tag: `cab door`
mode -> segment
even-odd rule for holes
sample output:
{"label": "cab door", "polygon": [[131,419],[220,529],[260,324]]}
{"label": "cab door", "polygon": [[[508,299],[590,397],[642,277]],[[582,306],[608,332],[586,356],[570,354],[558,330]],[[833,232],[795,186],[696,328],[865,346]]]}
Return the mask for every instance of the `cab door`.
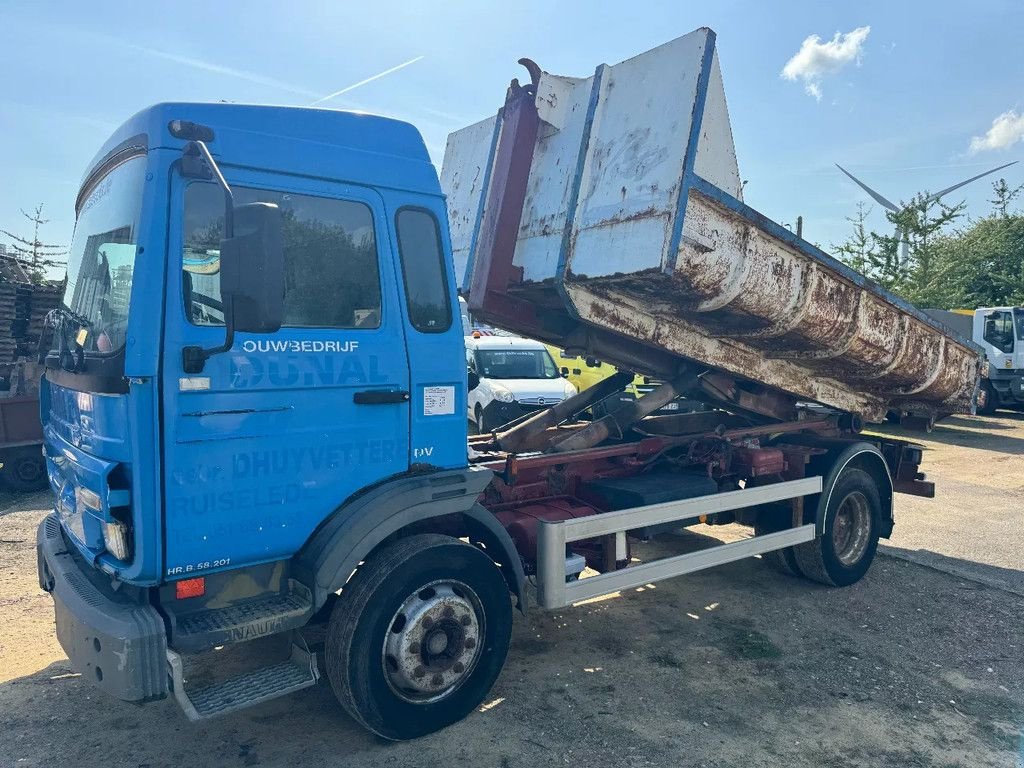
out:
{"label": "cab door", "polygon": [[276,203],[282,210],[285,266],[284,322],[278,333],[237,335],[231,351],[210,357],[199,375],[182,371],[182,349],[187,345],[215,346],[223,342],[224,330],[219,288],[219,241],[223,237],[224,203],[222,191],[212,183],[180,178],[173,183],[164,347],[165,575],[173,577],[291,557],[320,522],[355,492],[409,468],[409,370],[389,232],[380,197],[373,190],[322,181],[304,180],[226,169],[237,205],[257,201]]}

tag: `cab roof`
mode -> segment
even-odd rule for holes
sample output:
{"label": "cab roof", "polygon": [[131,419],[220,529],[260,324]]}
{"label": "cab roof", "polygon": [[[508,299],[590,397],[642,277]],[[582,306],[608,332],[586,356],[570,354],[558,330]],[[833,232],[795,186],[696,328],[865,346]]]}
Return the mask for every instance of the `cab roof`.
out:
{"label": "cab roof", "polygon": [[82,182],[111,157],[128,146],[143,147],[148,151],[167,149],[180,151],[188,141],[171,135],[169,125],[172,120],[189,121],[212,129],[215,139],[207,142],[211,153],[224,165],[238,164],[262,169],[308,175],[440,195],[437,175],[419,131],[409,123],[376,115],[328,109],[218,103],[195,103],[171,102],[148,107],[130,118],[113,133],[90,164]]}

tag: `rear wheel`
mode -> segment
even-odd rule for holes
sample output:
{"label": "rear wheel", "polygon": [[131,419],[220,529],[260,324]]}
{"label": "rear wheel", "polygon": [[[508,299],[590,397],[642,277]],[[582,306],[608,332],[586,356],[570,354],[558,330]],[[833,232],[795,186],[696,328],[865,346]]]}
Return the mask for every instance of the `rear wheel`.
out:
{"label": "rear wheel", "polygon": [[13,490],[23,492],[37,491],[46,488],[48,483],[45,460],[40,449],[24,450],[9,454],[3,457],[2,479]]}
{"label": "rear wheel", "polygon": [[[787,503],[776,503],[762,506],[758,510],[754,528],[755,535],[759,536],[792,528],[792,507]],[[793,547],[787,547],[780,550],[774,550],[763,554],[762,559],[777,571],[792,576],[802,576],[793,551]]]}
{"label": "rear wheel", "polygon": [[411,739],[437,731],[465,717],[482,702],[499,674],[507,655],[512,623],[511,599],[504,578],[489,557],[477,548],[446,536],[423,534],[399,540],[374,555],[355,575],[335,604],[327,632],[326,667],[332,688],[340,703],[360,724],[384,738],[395,740]]}
{"label": "rear wheel", "polygon": [[807,578],[832,586],[848,586],[860,580],[868,570],[876,554],[881,525],[881,502],[874,479],[862,469],[853,468],[844,470],[833,487],[825,514],[824,529],[820,538],[793,547],[793,552],[800,571]]}

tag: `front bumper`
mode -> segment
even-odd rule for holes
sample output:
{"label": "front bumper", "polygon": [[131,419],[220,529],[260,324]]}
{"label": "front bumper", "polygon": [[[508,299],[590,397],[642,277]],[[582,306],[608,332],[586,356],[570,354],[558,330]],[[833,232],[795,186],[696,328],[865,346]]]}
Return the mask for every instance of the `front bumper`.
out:
{"label": "front bumper", "polygon": [[560,401],[554,400],[545,405],[525,405],[517,401],[505,403],[494,399],[483,408],[484,428],[488,431],[497,429],[510,422],[529,414],[539,412]]}
{"label": "front bumper", "polygon": [[143,701],[165,697],[168,691],[166,636],[163,620],[155,608],[145,602],[145,595],[127,587],[116,591],[109,585],[110,579],[99,571],[87,572],[88,568],[66,543],[56,514],[50,513],[40,525],[37,534],[37,556],[40,587],[54,598],[57,637],[75,670],[108,694],[126,701]]}

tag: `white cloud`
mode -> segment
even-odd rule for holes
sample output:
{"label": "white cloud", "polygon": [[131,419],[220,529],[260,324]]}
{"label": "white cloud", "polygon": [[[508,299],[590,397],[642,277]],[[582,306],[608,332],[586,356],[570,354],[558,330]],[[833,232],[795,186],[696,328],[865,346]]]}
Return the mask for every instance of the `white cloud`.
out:
{"label": "white cloud", "polygon": [[870,32],[870,26],[861,26],[847,33],[836,32],[832,39],[823,42],[818,35],[810,35],[803,42],[799,50],[786,63],[781,73],[782,78],[792,81],[802,81],[807,93],[820,102],[822,96],[821,81],[827,76],[835,73],[852,62],[859,66],[864,44]]}
{"label": "white cloud", "polygon": [[994,119],[991,126],[984,136],[976,136],[971,139],[969,149],[970,154],[975,154],[983,151],[1007,149],[1018,142],[1024,141],[1024,114],[1020,114],[1011,109],[1001,114]]}

